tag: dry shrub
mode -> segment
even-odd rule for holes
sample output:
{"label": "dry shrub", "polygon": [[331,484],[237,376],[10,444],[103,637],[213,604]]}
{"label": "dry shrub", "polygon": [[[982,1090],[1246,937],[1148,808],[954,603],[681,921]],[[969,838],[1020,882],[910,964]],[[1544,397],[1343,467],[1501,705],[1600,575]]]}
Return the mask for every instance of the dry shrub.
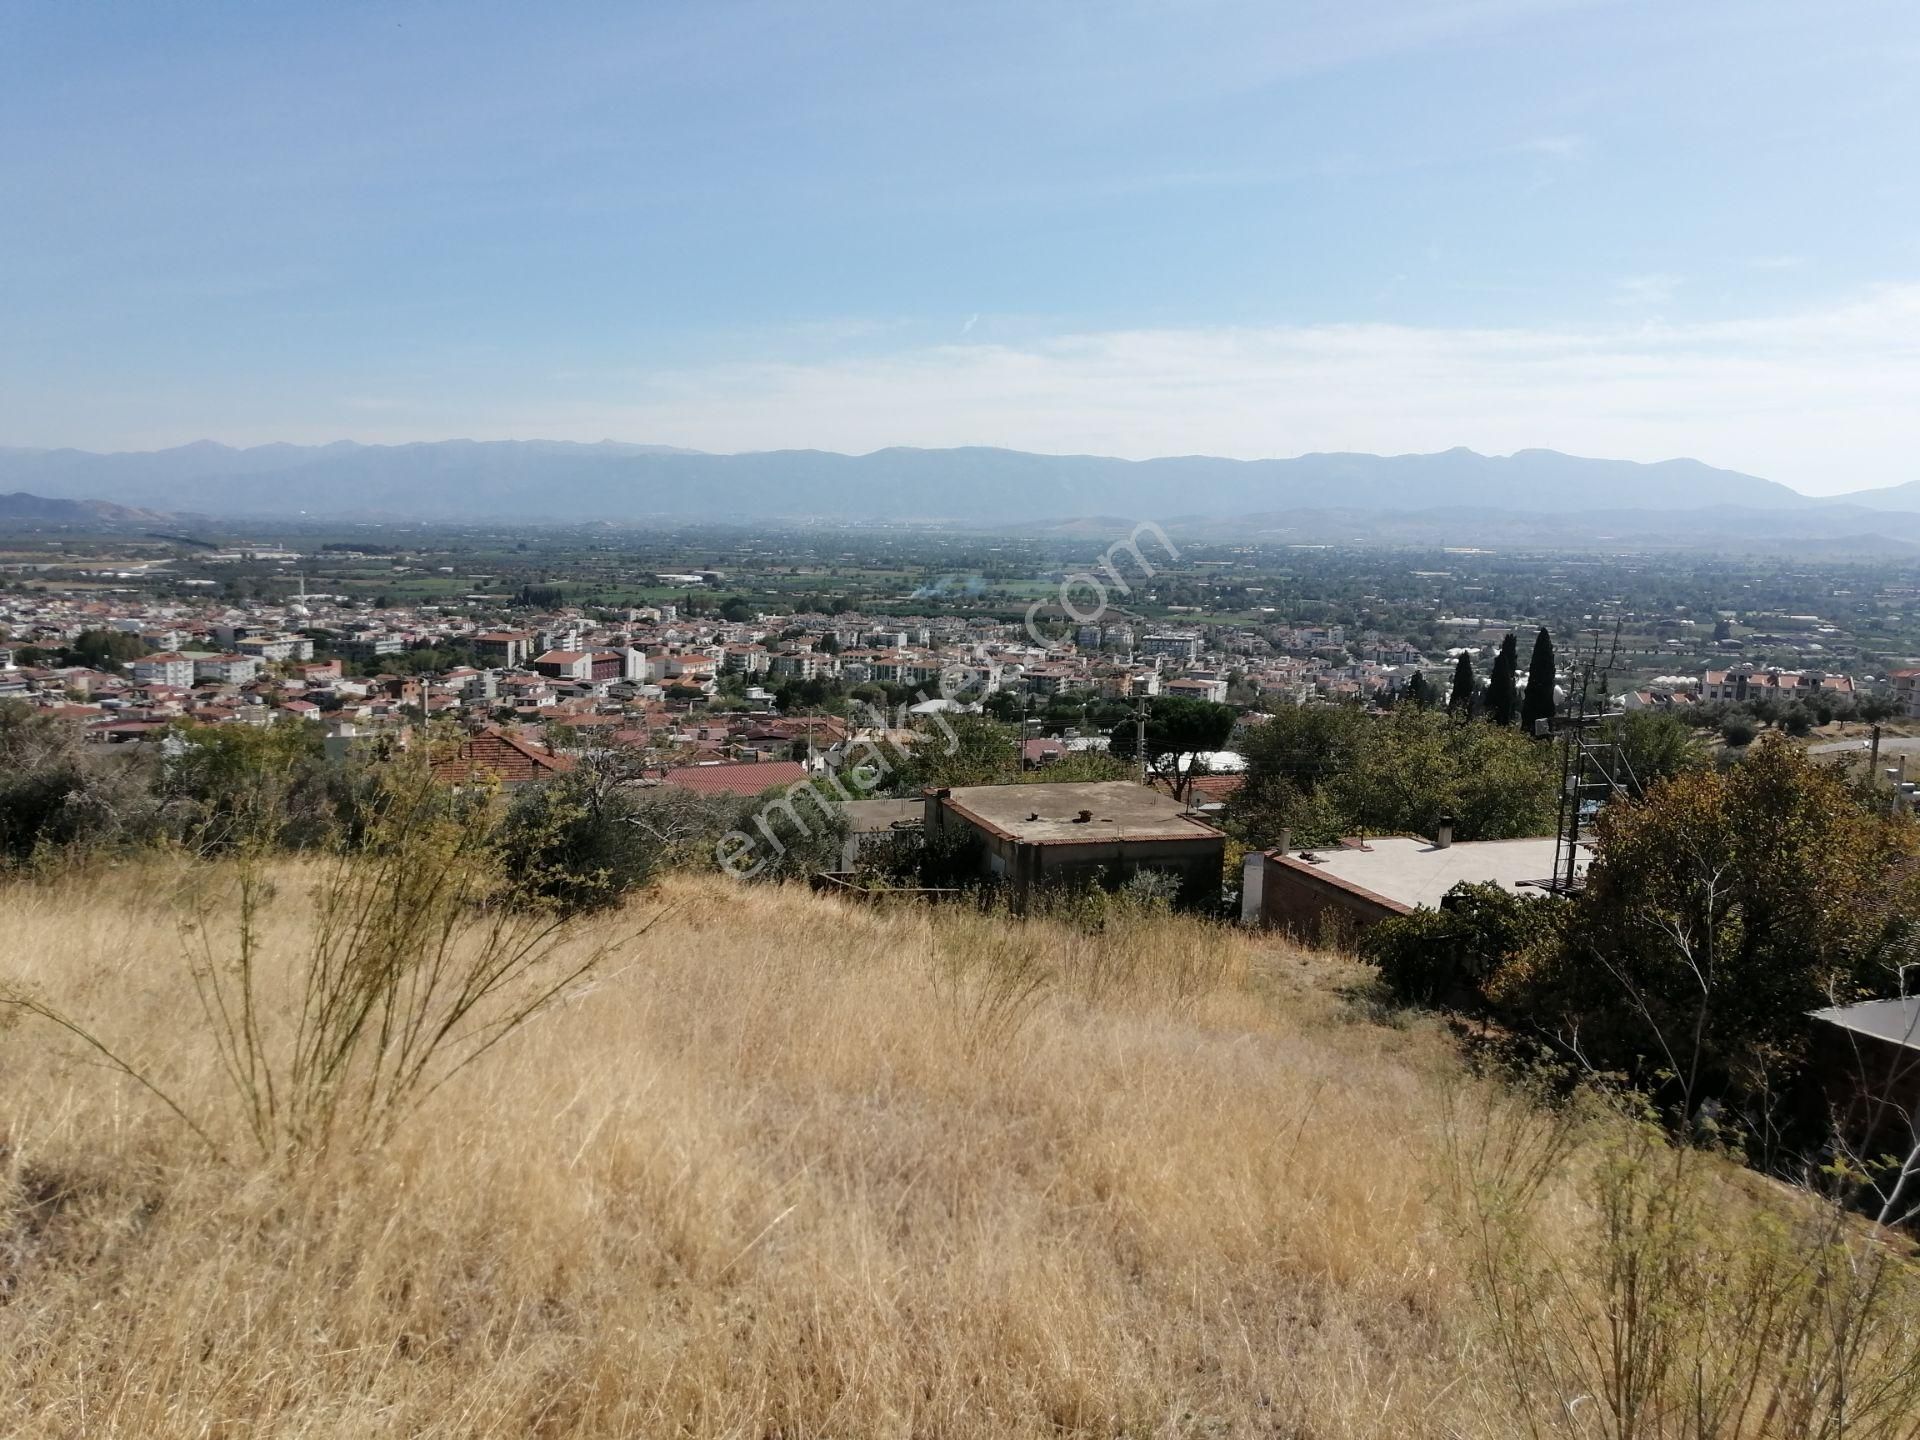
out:
{"label": "dry shrub", "polygon": [[[1340,994],[1368,972],[1270,939],[1164,916],[1099,930],[943,908],[850,906],[784,887],[669,878],[666,919],[637,943],[635,910],[584,920],[557,943],[558,966],[605,951],[602,968],[448,1082],[382,1145],[333,1146],[303,1167],[214,1161],[158,1104],[118,1076],[16,1028],[0,1045],[0,1297],[0,1434],[371,1436],[1513,1436],[1537,1415],[1512,1389],[1470,1243],[1448,1221],[1448,1095],[1462,1094],[1496,1137],[1510,1102],[1464,1077],[1436,1027],[1369,1025]],[[172,920],[142,892],[74,881],[0,891],[11,971],[89,1025],[144,1037],[138,1058],[176,1094],[205,1099],[225,1084],[217,1055],[189,1042],[200,1003],[170,954]],[[259,919],[262,964],[288,964],[311,944],[309,912],[276,902]],[[979,1017],[978,989],[1002,969],[1021,1000],[1017,1025]],[[1593,1223],[1558,1176],[1540,1193]],[[1583,1134],[1568,1154],[1591,1166],[1595,1141]]]}
{"label": "dry shrub", "polygon": [[1604,1437],[1608,1440],[1732,1440],[1743,1435],[1901,1440],[1920,1432],[1920,1275],[1903,1240],[1812,1194],[1787,1192],[1697,1149],[1673,1143],[1649,1117],[1588,1095],[1558,1106],[1484,1105],[1475,1116],[1450,1115],[1450,1168],[1493,1340],[1528,1433]]}
{"label": "dry shrub", "polygon": [[295,924],[300,943],[275,955],[265,940],[265,922],[279,895],[271,849],[242,840],[228,862],[204,866],[173,893],[200,1021],[189,1029],[215,1054],[224,1084],[209,1095],[174,1089],[135,1058],[122,1025],[83,1021],[58,1001],[0,975],[0,1013],[32,1017],[65,1034],[93,1058],[146,1090],[216,1155],[226,1148],[224,1112],[234,1113],[261,1157],[304,1161],[338,1140],[376,1144],[439,1088],[583,978],[599,957],[593,951],[553,964],[565,922],[562,911],[515,902],[484,796],[454,797],[435,784],[424,762],[388,767],[357,845],[296,871],[282,862],[281,876],[298,875],[311,893]]}

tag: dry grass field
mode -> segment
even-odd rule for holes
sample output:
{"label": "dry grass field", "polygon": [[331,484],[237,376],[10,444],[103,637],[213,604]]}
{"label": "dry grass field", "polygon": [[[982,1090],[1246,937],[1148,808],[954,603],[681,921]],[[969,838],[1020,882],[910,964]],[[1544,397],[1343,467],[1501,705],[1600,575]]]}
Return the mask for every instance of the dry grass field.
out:
{"label": "dry grass field", "polygon": [[[1487,1262],[1460,1225],[1449,1156],[1517,1117],[1520,1104],[1469,1078],[1433,1022],[1380,1023],[1341,992],[1365,977],[1352,963],[1180,919],[1144,916],[1097,931],[955,911],[855,908],[788,889],[675,878],[618,914],[583,923],[567,945],[607,949],[598,973],[441,1090],[384,1145],[342,1146],[301,1162],[216,1158],[165,1106],[64,1031],[17,1011],[0,1032],[0,1434],[25,1436],[1510,1436],[1564,1413],[1568,1395],[1525,1411],[1480,1274]],[[224,1144],[241,1134],[182,954],[174,895],[219,889],[221,873],[152,865],[0,887],[0,980],[59,1007],[144,1070]],[[262,925],[268,973],[293,967],[311,930],[304,871],[286,867]],[[1541,1207],[1576,1225],[1578,1152],[1549,1152]]]}

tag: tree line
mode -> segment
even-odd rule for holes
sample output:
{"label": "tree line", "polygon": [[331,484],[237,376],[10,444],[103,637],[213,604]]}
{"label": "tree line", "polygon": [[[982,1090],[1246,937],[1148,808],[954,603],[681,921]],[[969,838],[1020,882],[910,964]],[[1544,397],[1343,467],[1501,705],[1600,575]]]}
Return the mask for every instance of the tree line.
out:
{"label": "tree line", "polygon": [[[1447,712],[1466,719],[1481,718],[1501,727],[1517,724],[1531,735],[1541,721],[1551,719],[1556,707],[1557,664],[1550,631],[1544,625],[1535,634],[1524,689],[1518,686],[1517,635],[1509,631],[1496,654],[1485,689],[1479,688],[1470,651],[1459,652],[1445,704]],[[1416,674],[1409,686],[1409,698],[1417,705],[1430,705],[1434,699],[1423,674]]]}
{"label": "tree line", "polygon": [[1900,1161],[1832,1153],[1835,1125],[1811,1067],[1815,1009],[1906,993],[1920,943],[1920,824],[1877,794],[1778,735],[1768,735],[1730,764],[1690,763],[1655,778],[1642,795],[1615,798],[1598,813],[1584,885],[1571,895],[1519,894],[1490,885],[1457,887],[1438,908],[1384,921],[1367,932],[1361,946],[1397,999],[1474,1016],[1511,1060],[1544,1056],[1573,1075],[1645,1095],[1672,1130],[1735,1144],[1762,1167],[1806,1180],[1810,1168],[1846,1162],[1869,1193],[1891,1201],[1920,1182]]}

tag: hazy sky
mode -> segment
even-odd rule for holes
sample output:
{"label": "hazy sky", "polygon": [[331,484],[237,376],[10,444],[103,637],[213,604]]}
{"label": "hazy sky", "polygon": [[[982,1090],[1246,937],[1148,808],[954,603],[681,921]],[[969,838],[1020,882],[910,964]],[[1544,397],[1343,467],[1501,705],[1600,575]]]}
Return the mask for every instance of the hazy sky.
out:
{"label": "hazy sky", "polygon": [[1823,492],[1920,478],[1920,5],[1798,0],[1327,0],[699,3],[0,0],[0,443],[137,449],[209,436],[228,441],[602,436],[721,449],[977,443],[1126,455],[1545,447],[1641,460],[1686,454]]}

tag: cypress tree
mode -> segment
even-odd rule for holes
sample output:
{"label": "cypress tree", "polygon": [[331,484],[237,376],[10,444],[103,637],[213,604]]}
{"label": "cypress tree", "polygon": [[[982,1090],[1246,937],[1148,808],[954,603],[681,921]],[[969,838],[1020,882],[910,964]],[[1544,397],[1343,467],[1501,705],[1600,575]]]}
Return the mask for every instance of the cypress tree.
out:
{"label": "cypress tree", "polygon": [[1409,683],[1406,694],[1408,701],[1418,707],[1425,708],[1430,702],[1431,696],[1428,684],[1423,673],[1417,671]]}
{"label": "cypress tree", "polygon": [[1501,645],[1492,668],[1485,701],[1488,716],[1496,725],[1509,726],[1515,722],[1517,707],[1517,641],[1513,632],[1508,632]]}
{"label": "cypress tree", "polygon": [[1543,626],[1537,632],[1521,707],[1521,725],[1527,733],[1532,734],[1537,720],[1550,718],[1554,712],[1555,660],[1553,647],[1548,630]]}
{"label": "cypress tree", "polygon": [[1458,657],[1447,705],[1448,711],[1465,718],[1471,718],[1473,712],[1475,695],[1475,676],[1470,656],[1464,649]]}

